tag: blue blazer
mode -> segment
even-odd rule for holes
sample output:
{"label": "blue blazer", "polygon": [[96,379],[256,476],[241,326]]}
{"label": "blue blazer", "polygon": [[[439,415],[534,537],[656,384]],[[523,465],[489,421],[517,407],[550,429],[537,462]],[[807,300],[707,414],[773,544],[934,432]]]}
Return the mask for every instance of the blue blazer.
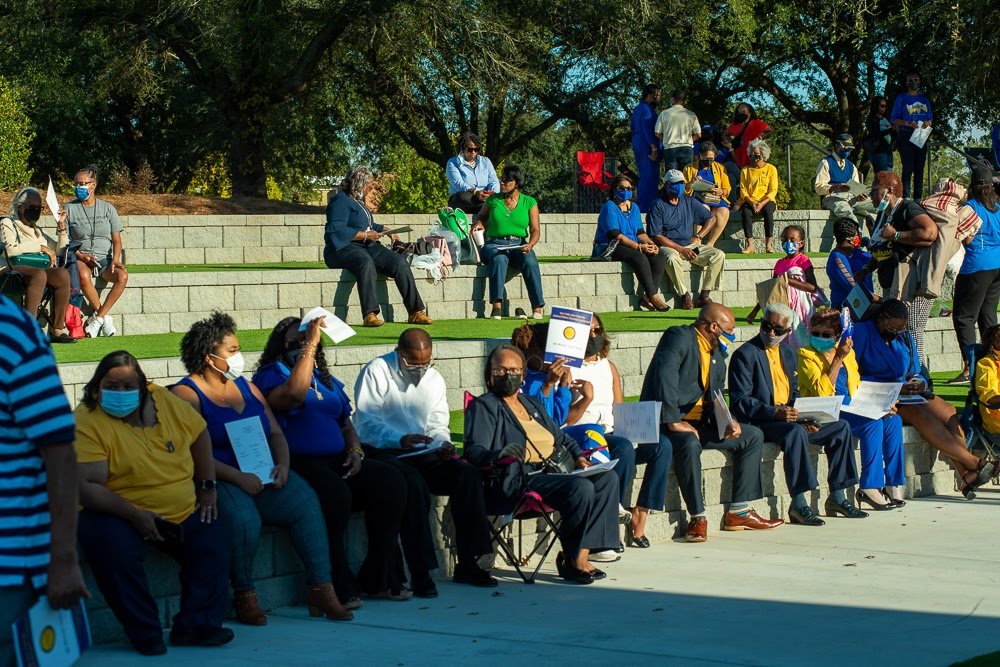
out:
{"label": "blue blazer", "polygon": [[693,325],[671,327],[664,332],[649,364],[640,394],[640,401],[661,401],[661,431],[668,424],[682,421],[685,414],[689,412],[703,396],[708,397],[703,406],[701,425],[710,430],[715,424],[714,411],[711,398],[714,390],[725,390],[725,363],[723,354],[717,349],[712,350],[708,386],[701,387],[701,357],[696,330]]}
{"label": "blue blazer", "polygon": [[371,229],[378,232],[385,230],[383,226],[374,222],[373,217],[363,204],[341,191],[329,202],[326,211],[326,222],[324,235],[325,245],[324,255],[341,249],[349,244],[357,233]]}
{"label": "blue blazer", "polygon": [[[731,412],[738,421],[746,421],[752,423],[761,423],[774,421],[774,387],[766,352],[763,343],[757,335],[754,338],[740,346],[733,354],[729,366],[729,391]],[[782,366],[789,379],[790,393],[788,404],[792,404],[797,396],[796,356],[789,346],[783,344],[779,346]]]}
{"label": "blue blazer", "polygon": [[852,334],[854,349],[862,380],[881,382],[905,382],[917,376],[929,385],[928,378],[923,376],[916,344],[909,332],[904,332],[887,344],[876,328],[874,321],[868,320],[854,324]]}

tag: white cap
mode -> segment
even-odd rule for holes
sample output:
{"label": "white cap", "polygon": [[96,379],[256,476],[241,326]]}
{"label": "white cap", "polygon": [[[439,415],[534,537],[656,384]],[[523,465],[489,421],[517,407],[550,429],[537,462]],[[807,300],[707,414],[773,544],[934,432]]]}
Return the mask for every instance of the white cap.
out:
{"label": "white cap", "polygon": [[675,169],[671,169],[666,172],[662,178],[662,184],[668,184],[685,183],[686,179],[681,171]]}

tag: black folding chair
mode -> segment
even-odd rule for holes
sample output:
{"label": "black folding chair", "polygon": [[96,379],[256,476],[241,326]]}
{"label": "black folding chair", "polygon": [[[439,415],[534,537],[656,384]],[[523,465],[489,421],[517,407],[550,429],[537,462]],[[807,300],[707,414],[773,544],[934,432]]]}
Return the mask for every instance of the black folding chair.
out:
{"label": "black folding chair", "polygon": [[[1000,434],[991,433],[984,427],[980,410],[980,400],[973,381],[970,385],[963,410],[959,416],[959,420],[964,430],[967,448],[974,453],[978,451],[980,456],[988,462],[1000,463]],[[974,373],[976,361],[985,354],[985,347],[980,344],[968,347],[969,364],[970,369]],[[997,465],[992,480],[992,485],[1000,485],[1000,465]]]}

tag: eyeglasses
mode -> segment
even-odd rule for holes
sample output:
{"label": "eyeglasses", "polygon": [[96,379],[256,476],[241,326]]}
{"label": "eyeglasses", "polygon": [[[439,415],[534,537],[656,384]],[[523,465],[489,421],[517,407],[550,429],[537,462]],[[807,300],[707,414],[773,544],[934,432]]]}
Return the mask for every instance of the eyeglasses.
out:
{"label": "eyeglasses", "polygon": [[89,181],[85,182],[75,182],[74,185],[78,187],[84,187],[89,186],[95,183],[95,181]]}
{"label": "eyeglasses", "polygon": [[412,363],[405,358],[401,355],[399,355],[399,359],[400,365],[408,368],[415,369],[429,369],[434,367],[434,362],[429,362],[426,364],[416,364]]}
{"label": "eyeglasses", "polygon": [[823,339],[832,339],[837,338],[837,334],[833,333],[829,331],[813,331],[812,336]]}
{"label": "eyeglasses", "polygon": [[778,336],[784,335],[790,331],[790,327],[783,327],[764,321],[763,320],[760,327],[762,332],[769,333],[773,333]]}
{"label": "eyeglasses", "polygon": [[625,186],[618,186],[617,188],[616,186],[616,191],[620,192],[627,191],[632,192],[633,188]]}
{"label": "eyeglasses", "polygon": [[503,377],[511,375],[518,375],[523,374],[523,368],[497,368],[495,369],[491,369],[490,374],[494,377]]}
{"label": "eyeglasses", "polygon": [[22,209],[24,213],[29,215],[36,214],[40,214],[42,207],[40,206],[30,206],[22,205]]}

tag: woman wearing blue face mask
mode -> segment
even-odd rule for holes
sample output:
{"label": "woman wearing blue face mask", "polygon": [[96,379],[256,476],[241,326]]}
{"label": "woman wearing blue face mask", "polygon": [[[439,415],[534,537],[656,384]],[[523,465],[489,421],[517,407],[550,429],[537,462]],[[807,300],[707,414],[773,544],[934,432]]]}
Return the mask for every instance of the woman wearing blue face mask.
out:
{"label": "woman wearing blue face mask", "polygon": [[181,563],[181,601],[169,638],[174,645],[218,646],[229,642],[235,634],[221,625],[227,609],[227,574],[231,549],[227,530],[218,520],[216,482],[210,441],[205,422],[191,407],[164,388],[148,383],[135,357],[123,350],[106,355],[85,388],[82,402],[75,411],[77,431],[75,443],[80,484],[79,540],[104,596],[135,650],[147,656],[166,653],[157,605],[148,588],[143,565],[147,544],[155,545]]}
{"label": "woman wearing blue face mask", "polygon": [[914,426],[927,443],[950,458],[962,482],[961,492],[967,497],[974,497],[974,489],[989,481],[994,472],[994,464],[974,456],[965,446],[965,437],[957,416],[956,409],[940,397],[928,393],[928,379],[923,377],[916,345],[911,335],[906,329],[909,310],[905,303],[895,298],[881,303],[875,317],[854,325],[852,333],[862,381],[897,382],[902,383],[901,396],[923,395],[927,400],[918,404],[897,404],[897,410],[904,424]]}
{"label": "woman wearing blue face mask", "polygon": [[[634,184],[626,175],[619,175],[615,179],[609,192],[609,200],[600,210],[591,260],[603,258],[622,262],[633,271],[645,294],[639,298],[640,304],[649,310],[666,311],[670,308],[659,293],[660,280],[664,273],[666,258],[659,251],[658,247],[645,232],[639,207],[634,204]],[[611,244],[616,245],[607,258],[603,257]]]}
{"label": "woman wearing blue face mask", "polygon": [[[215,311],[209,318],[194,323],[181,341],[181,360],[190,373],[170,390],[193,406],[206,421],[211,440],[215,471],[219,480],[219,507],[229,529],[233,546],[230,575],[234,596],[233,606],[237,622],[249,625],[264,625],[268,621],[258,603],[253,580],[253,561],[259,543],[261,524],[286,526],[305,569],[308,588],[306,599],[311,616],[325,616],[333,620],[350,620],[354,615],[340,604],[331,582],[331,567],[327,533],[316,494],[302,478],[289,470],[289,447],[282,430],[259,389],[242,376],[244,364],[232,317]],[[266,478],[241,470],[227,426],[237,421],[246,426],[252,420],[258,423],[249,425],[266,439],[274,466]]]}
{"label": "woman wearing blue face mask", "polygon": [[[872,419],[842,411],[839,417],[850,424],[853,435],[859,438],[861,450],[861,476],[856,500],[859,506],[867,506],[879,512],[903,506],[902,490],[905,485],[902,420],[895,411],[878,419]],[[813,315],[810,330],[810,345],[798,351],[798,392],[802,397],[824,396],[844,396],[844,405],[849,405],[861,379],[851,337],[841,339],[843,328],[840,311],[826,307]]]}
{"label": "woman wearing blue face mask", "polygon": [[[321,334],[324,318],[312,319],[305,331],[299,332],[300,317],[289,317],[280,321],[271,333],[260,359],[254,383],[265,396],[288,441],[291,467],[307,481],[319,498],[328,533],[334,588],[347,609],[360,608],[362,593],[382,598],[403,599],[401,564],[396,559],[400,526],[406,501],[406,482],[402,474],[384,462],[365,458],[358,435],[351,422],[351,404],[342,384],[330,374],[323,350]],[[356,578],[349,568],[345,540],[351,511],[364,511],[368,546],[365,559]]]}

